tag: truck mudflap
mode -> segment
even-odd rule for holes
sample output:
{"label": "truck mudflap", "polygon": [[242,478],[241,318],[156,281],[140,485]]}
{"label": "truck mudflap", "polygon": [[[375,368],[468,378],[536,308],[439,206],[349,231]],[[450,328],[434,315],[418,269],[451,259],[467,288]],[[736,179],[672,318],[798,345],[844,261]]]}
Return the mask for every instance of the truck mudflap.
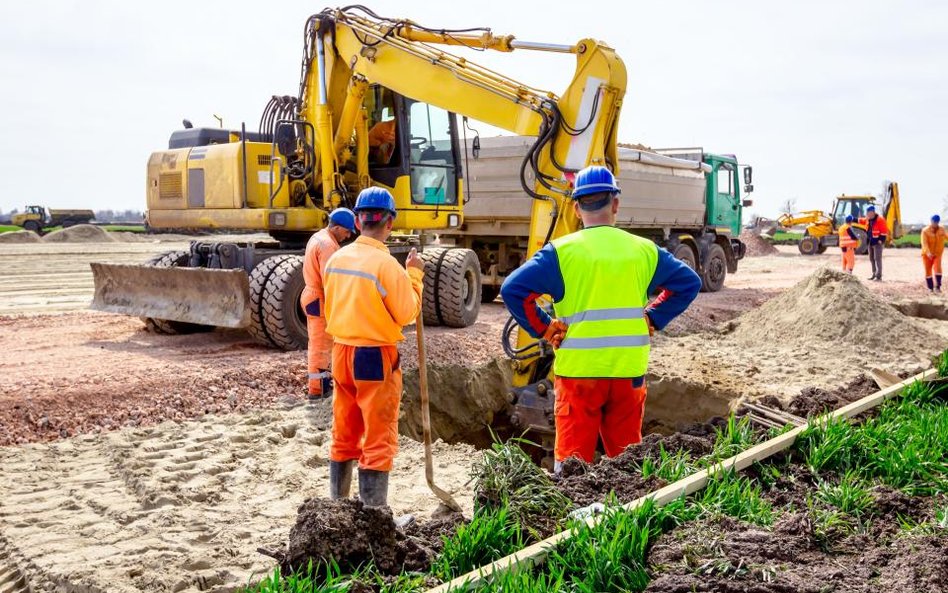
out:
{"label": "truck mudflap", "polygon": [[241,328],[249,326],[251,320],[248,276],[242,269],[230,270],[179,267],[167,268],[149,266],[91,263],[95,289],[91,308],[96,310],[136,316],[222,327]]}

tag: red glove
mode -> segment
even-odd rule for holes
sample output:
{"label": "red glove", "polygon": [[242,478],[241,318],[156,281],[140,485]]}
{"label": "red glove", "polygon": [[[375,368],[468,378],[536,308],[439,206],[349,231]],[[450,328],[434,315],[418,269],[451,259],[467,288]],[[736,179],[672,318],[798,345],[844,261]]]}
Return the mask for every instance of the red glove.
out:
{"label": "red glove", "polygon": [[568,326],[566,323],[558,319],[553,319],[546,330],[543,335],[543,339],[549,342],[555,350],[559,348],[565,336]]}
{"label": "red glove", "polygon": [[649,332],[649,337],[654,336],[655,330],[655,329],[647,313],[644,313],[644,318],[647,324]]}

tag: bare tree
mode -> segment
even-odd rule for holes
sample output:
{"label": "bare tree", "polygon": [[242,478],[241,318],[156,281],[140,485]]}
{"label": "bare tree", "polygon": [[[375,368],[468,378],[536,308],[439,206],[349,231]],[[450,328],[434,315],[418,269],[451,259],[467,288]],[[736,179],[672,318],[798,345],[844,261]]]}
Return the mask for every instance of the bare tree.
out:
{"label": "bare tree", "polygon": [[796,210],[797,199],[795,197],[786,199],[781,206],[780,212],[784,214],[793,214]]}

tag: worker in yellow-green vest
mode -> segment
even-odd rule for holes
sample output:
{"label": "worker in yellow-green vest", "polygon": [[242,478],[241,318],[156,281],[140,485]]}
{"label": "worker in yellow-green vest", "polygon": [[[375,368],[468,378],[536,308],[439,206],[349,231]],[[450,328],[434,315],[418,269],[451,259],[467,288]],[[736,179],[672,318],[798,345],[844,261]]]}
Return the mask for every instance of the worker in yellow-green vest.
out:
{"label": "worker in yellow-green vest", "polygon": [[[550,242],[507,278],[500,291],[505,304],[520,326],[533,337],[546,339],[555,348],[554,373],[556,439],[554,453],[557,470],[565,459],[574,456],[592,463],[598,441],[601,437],[606,455],[613,457],[640,440],[646,393],[645,376],[647,370],[651,333],[664,327],[687,308],[701,288],[702,281],[692,269],[653,242],[615,227],[620,190],[612,173],[606,167],[590,166],[577,173],[572,198],[577,217],[583,221],[583,229]],[[556,318],[551,318],[536,302],[541,295],[552,296]]]}

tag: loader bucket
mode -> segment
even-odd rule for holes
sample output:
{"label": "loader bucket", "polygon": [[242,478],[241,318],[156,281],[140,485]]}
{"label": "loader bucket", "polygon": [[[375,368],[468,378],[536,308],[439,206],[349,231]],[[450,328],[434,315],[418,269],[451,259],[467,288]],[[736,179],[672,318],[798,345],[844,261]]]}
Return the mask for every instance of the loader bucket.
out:
{"label": "loader bucket", "polygon": [[146,266],[91,263],[94,280],[95,290],[91,308],[96,310],[145,317],[215,326],[237,328],[247,327],[250,323],[249,288],[248,275],[242,270],[227,270],[177,267],[169,268]]}

